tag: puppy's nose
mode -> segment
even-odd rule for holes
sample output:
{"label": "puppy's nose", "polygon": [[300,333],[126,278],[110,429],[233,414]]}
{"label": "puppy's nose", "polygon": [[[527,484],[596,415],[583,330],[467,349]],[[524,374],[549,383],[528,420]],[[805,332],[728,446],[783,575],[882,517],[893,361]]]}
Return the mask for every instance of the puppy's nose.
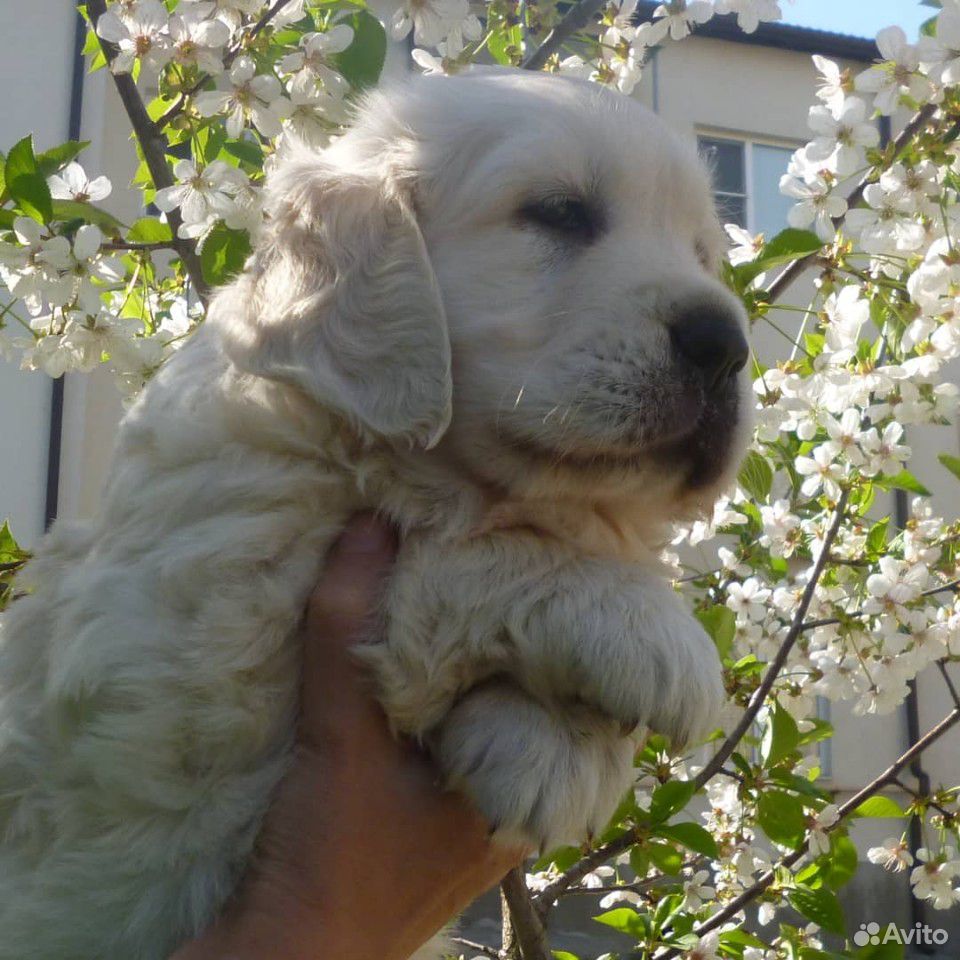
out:
{"label": "puppy's nose", "polygon": [[734,317],[720,310],[708,307],[696,307],[685,312],[675,319],[670,328],[670,334],[674,347],[684,358],[701,372],[708,390],[716,390],[743,369],[748,358],[748,345],[739,325]]}

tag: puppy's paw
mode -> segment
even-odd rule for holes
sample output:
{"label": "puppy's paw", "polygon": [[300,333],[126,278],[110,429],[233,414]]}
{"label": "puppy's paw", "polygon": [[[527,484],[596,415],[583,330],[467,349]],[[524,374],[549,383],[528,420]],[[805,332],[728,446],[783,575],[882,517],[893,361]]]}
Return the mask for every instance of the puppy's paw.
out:
{"label": "puppy's paw", "polygon": [[474,689],[456,704],[430,739],[434,755],[447,779],[447,785],[466,794],[489,821],[494,835],[503,842],[526,845],[545,851],[563,844],[576,844],[602,830],[633,780],[634,741],[623,735],[620,724],[584,706],[570,704],[556,710],[543,706],[511,683],[497,679]]}

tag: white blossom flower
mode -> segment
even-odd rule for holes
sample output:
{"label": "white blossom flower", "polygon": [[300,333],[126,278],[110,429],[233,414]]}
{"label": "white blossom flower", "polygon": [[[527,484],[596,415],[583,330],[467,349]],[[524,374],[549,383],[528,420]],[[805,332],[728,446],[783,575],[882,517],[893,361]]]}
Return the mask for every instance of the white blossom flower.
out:
{"label": "white blossom flower", "polygon": [[801,486],[801,492],[806,496],[811,497],[817,494],[822,487],[825,494],[835,500],[840,494],[839,481],[845,476],[842,467],[836,463],[830,449],[825,443],[812,450],[812,457],[800,456],[795,459],[795,470],[806,478]]}
{"label": "white blossom flower", "polygon": [[863,605],[863,612],[870,614],[889,613],[902,620],[906,615],[904,606],[919,599],[929,580],[929,576],[925,567],[921,564],[910,565],[889,555],[880,557],[878,563],[879,571],[868,576],[865,586],[869,595]]}
{"label": "white blossom flower", "polygon": [[812,814],[808,817],[808,834],[807,839],[810,852],[815,856],[820,856],[830,852],[830,842],[828,831],[839,821],[839,808],[831,803],[826,805],[819,811]]}
{"label": "white blossom flower", "polygon": [[725,224],[724,229],[733,245],[728,249],[727,258],[732,265],[737,265],[755,260],[761,251],[764,243],[764,234],[751,235],[748,231],[736,224]]}
{"label": "white blossom flower", "polygon": [[112,186],[108,178],[103,175],[90,180],[79,163],[74,161],[68,164],[60,173],[50,176],[47,181],[53,199],[71,200],[78,202],[98,202],[111,194]]}
{"label": "white blossom flower", "polygon": [[697,939],[696,945],[686,950],[681,956],[686,960],[720,960],[719,953],[719,931],[713,931]]}
{"label": "white blossom flower", "polygon": [[0,277],[14,296],[22,300],[31,316],[38,316],[51,306],[64,306],[69,300],[73,286],[70,278],[63,273],[73,265],[70,242],[63,236],[44,237],[41,225],[29,217],[17,217],[13,224],[15,243],[0,243]]}
{"label": "white blossom flower", "polygon": [[[391,33],[394,40],[404,39],[413,29],[415,43],[434,48],[465,23],[470,23],[469,29],[473,32],[471,17],[468,0],[404,0],[403,6],[396,10],[391,21]],[[459,49],[452,54],[459,53]]]}
{"label": "white blossom flower", "polygon": [[201,235],[212,223],[232,210],[232,197],[247,181],[242,172],[223,161],[215,161],[200,170],[192,160],[179,160],[173,169],[179,184],[159,190],[155,198],[156,206],[166,213],[179,206],[183,220],[180,235],[187,238]]}
{"label": "white blossom flower", "polygon": [[206,19],[213,9],[212,3],[196,3],[180,9],[170,18],[169,27],[173,59],[182,66],[196,68],[209,74],[220,74],[224,69],[222,49],[229,41],[231,32],[226,23],[219,19]]}
{"label": "white blossom flower", "polygon": [[691,878],[683,883],[684,898],[683,903],[683,909],[693,912],[700,910],[704,904],[715,898],[716,894],[716,889],[706,883],[710,876],[708,870],[700,870],[693,874]]}
{"label": "white blossom flower", "polygon": [[167,28],[169,16],[165,6],[160,0],[140,0],[126,11],[119,13],[109,8],[97,21],[96,32],[103,39],[118,46],[118,54],[111,65],[114,73],[128,73],[138,58],[148,69],[159,70],[168,62],[172,54]]}
{"label": "white blossom flower", "polygon": [[228,117],[225,125],[229,137],[238,138],[249,120],[264,137],[273,138],[282,132],[282,120],[287,112],[287,102],[282,96],[282,87],[279,80],[271,74],[256,74],[256,66],[251,57],[239,57],[232,65],[229,76],[231,87],[227,90],[203,92],[196,97],[196,106],[202,116],[210,117],[223,113]]}
{"label": "white blossom flower", "polygon": [[836,112],[825,106],[815,106],[810,109],[809,126],[817,136],[806,149],[806,155],[811,161],[829,164],[832,171],[843,178],[850,175],[865,164],[865,149],[879,145],[880,135],[876,126],[868,121],[866,103],[859,97],[848,97]]}
{"label": "white blossom flower", "polygon": [[810,179],[804,180],[790,174],[785,174],[780,181],[780,192],[799,201],[788,213],[788,223],[796,229],[805,229],[813,225],[818,236],[825,241],[832,239],[836,230],[834,220],[842,216],[847,210],[847,203],[844,198],[832,192],[832,188],[823,176],[813,175]]}
{"label": "white blossom flower", "polygon": [[337,24],[325,33],[311,33],[303,35],[300,40],[300,49],[284,57],[278,65],[281,72],[293,75],[290,84],[291,94],[312,93],[318,84],[329,94],[340,97],[349,92],[349,84],[341,74],[330,66],[330,57],[349,48],[355,39],[353,29],[345,24]]}
{"label": "white blossom flower", "polygon": [[857,76],[855,84],[858,91],[875,94],[875,107],[883,114],[889,115],[895,112],[901,104],[902,97],[906,96],[923,103],[932,93],[929,81],[919,73],[919,53],[916,47],[908,42],[905,32],[899,26],[892,26],[879,31],[876,40],[882,60]]}
{"label": "white blossom flower", "polygon": [[750,577],[741,584],[734,582],[727,585],[727,593],[726,606],[740,617],[757,622],[763,619],[766,614],[766,604],[771,594],[770,590],[764,587],[759,579],[755,577]]}
{"label": "white blossom flower", "polygon": [[724,14],[736,14],[739,28],[744,32],[750,34],[755,32],[761,22],[771,22],[781,20],[783,15],[777,0],[716,0],[717,13]]}
{"label": "white blossom flower", "polygon": [[886,871],[900,872],[912,866],[914,859],[905,840],[901,838],[892,837],[885,840],[881,846],[872,847],[867,850],[867,857],[870,862],[882,866]]}
{"label": "white blossom flower", "polygon": [[[243,21],[244,17],[254,18],[264,9],[266,0],[212,0],[212,12],[214,16],[225,24],[231,32],[236,31]],[[210,0],[181,0],[180,7],[185,10],[194,5],[210,6]]]}
{"label": "white blossom flower", "polygon": [[899,192],[887,192],[881,184],[870,184],[864,191],[864,200],[868,207],[851,210],[846,217],[846,227],[853,236],[859,235],[860,246],[865,252],[877,255],[916,252],[923,245],[925,234],[923,225],[912,218],[910,212],[902,209],[903,198]]}
{"label": "white blossom flower", "polygon": [[920,848],[917,852],[917,858],[921,864],[912,870],[910,878],[914,894],[918,899],[930,901],[935,909],[944,910],[956,905],[958,901],[953,885],[954,880],[960,871],[960,866],[952,860],[953,850],[949,847],[939,856],[935,856],[928,848]]}
{"label": "white blossom flower", "polygon": [[864,473],[869,476],[874,476],[879,473],[895,476],[902,468],[903,463],[911,458],[911,448],[898,442],[904,434],[903,426],[896,422],[891,422],[884,429],[881,435],[875,427],[861,434],[860,443],[861,449],[866,458],[866,462],[862,468]]}
{"label": "white blossom flower", "polygon": [[827,105],[834,112],[839,111],[847,97],[854,92],[854,82],[849,69],[842,70],[836,62],[815,54],[812,58],[815,66],[819,73],[817,97]]}
{"label": "white blossom flower", "polygon": [[862,291],[858,285],[847,285],[829,296],[823,306],[826,348],[830,351],[832,363],[846,363],[855,355],[862,327],[869,321],[870,307],[869,301],[861,296]]}
{"label": "white blossom flower", "polygon": [[946,2],[937,18],[936,37],[922,36],[918,43],[918,54],[921,67],[934,82],[942,86],[952,86],[960,82],[960,6]]}
{"label": "white blossom flower", "polygon": [[670,0],[660,4],[654,11],[654,22],[649,25],[647,45],[652,46],[662,41],[668,35],[675,41],[683,39],[689,35],[693,26],[708,22],[717,11],[713,4],[704,0]]}

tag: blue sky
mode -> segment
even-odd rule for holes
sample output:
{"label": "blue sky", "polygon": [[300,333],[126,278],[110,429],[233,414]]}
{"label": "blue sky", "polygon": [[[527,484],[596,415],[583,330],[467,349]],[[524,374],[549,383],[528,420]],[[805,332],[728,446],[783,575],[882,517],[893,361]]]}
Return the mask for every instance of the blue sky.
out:
{"label": "blue sky", "polygon": [[872,37],[885,26],[897,24],[903,27],[911,37],[915,37],[921,23],[936,13],[935,9],[921,5],[920,0],[780,0],[784,15],[784,22],[793,24],[860,36]]}

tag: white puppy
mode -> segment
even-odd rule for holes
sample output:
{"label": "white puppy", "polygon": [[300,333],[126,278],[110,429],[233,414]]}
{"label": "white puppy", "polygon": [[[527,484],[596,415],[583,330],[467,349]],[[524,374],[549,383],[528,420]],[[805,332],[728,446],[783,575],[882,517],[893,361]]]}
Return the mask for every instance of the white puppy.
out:
{"label": "white puppy", "polygon": [[722,243],[706,177],[695,156],[638,103],[577,81],[506,71],[475,71],[458,77],[417,79],[367,100],[352,131],[323,154],[302,151],[280,163],[268,188],[269,225],[245,273],[216,297],[206,326],[158,375],[124,421],[102,511],[89,525],[58,524],[22,577],[0,644],[0,959],[17,960],[160,960],[214,917],[242,875],[272,791],[287,765],[298,702],[298,624],[327,547],[351,512],[372,506],[400,523],[405,541],[389,591],[385,636],[366,653],[394,728],[429,744],[450,784],[466,792],[503,835],[549,846],[601,828],[630,782],[634,742],[624,732],[639,723],[681,740],[705,730],[723,694],[714,646],[663,579],[654,557],[669,520],[705,508],[733,470],[745,434],[742,369],[746,356],[740,307],[714,277]]}

